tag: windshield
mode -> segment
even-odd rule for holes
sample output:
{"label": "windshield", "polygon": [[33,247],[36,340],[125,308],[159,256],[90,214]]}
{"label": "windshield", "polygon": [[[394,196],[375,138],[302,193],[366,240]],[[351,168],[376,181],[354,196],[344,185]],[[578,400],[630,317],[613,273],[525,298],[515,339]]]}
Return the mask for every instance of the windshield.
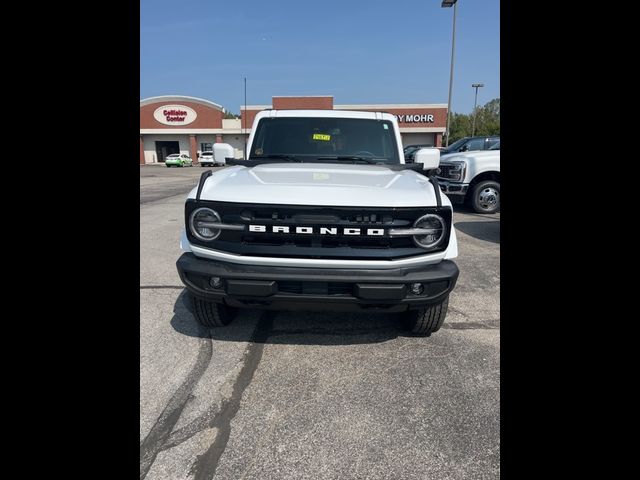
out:
{"label": "windshield", "polygon": [[500,150],[500,141],[499,141],[496,143],[487,150]]}
{"label": "windshield", "polygon": [[391,164],[400,164],[393,125],[390,121],[364,119],[313,117],[262,118],[257,126],[250,156],[251,160],[284,156],[296,161],[355,161],[360,159]]}
{"label": "windshield", "polygon": [[445,150],[449,151],[453,151],[457,150],[463,146],[463,144],[467,142],[469,138],[465,137],[455,142],[447,147],[445,147]]}
{"label": "windshield", "polygon": [[179,158],[179,154],[172,154],[167,157],[168,158]]}
{"label": "windshield", "polygon": [[410,154],[419,149],[420,148],[413,146],[409,146],[411,147],[407,147],[404,149],[404,153],[405,155]]}

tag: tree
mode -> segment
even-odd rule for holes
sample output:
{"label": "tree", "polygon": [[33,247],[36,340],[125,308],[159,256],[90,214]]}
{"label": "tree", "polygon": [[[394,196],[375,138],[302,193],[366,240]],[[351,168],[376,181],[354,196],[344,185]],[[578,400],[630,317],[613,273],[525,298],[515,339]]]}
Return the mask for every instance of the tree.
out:
{"label": "tree", "polygon": [[498,98],[492,100],[477,110],[476,127],[476,135],[484,135],[488,136],[500,134],[500,99]]}
{"label": "tree", "polygon": [[450,134],[449,145],[459,139],[466,137],[471,136],[473,125],[473,114],[476,113],[475,126],[475,136],[485,136],[500,135],[500,99],[496,98],[479,107],[469,115],[452,112],[450,120]]}
{"label": "tree", "polygon": [[463,137],[470,136],[471,128],[471,119],[469,115],[452,112],[450,120],[450,133],[449,144],[450,144]]}
{"label": "tree", "polygon": [[225,110],[223,119],[236,119],[240,118],[240,116],[231,112]]}

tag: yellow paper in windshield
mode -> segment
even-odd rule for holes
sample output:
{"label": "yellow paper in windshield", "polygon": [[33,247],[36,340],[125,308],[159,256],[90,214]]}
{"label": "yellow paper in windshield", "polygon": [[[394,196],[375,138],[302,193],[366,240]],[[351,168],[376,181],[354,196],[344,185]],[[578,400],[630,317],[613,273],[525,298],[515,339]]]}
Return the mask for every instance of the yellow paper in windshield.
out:
{"label": "yellow paper in windshield", "polygon": [[319,134],[315,133],[317,134],[313,134],[313,140],[329,141],[331,140],[331,136],[326,134]]}

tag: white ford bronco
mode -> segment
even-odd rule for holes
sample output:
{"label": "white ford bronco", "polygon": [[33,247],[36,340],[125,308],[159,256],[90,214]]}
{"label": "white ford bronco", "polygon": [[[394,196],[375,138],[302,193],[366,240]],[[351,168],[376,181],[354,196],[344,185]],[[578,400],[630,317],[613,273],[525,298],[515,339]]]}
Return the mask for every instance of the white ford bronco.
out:
{"label": "white ford bronco", "polygon": [[178,273],[193,299],[195,317],[206,327],[223,326],[231,322],[238,308],[399,312],[411,334],[427,336],[439,329],[446,316],[449,295],[457,281],[459,271],[452,259],[458,256],[456,235],[452,223],[452,204],[441,191],[434,175],[439,165],[439,149],[425,148],[416,153],[413,164],[405,164],[397,119],[388,113],[327,110],[266,110],[256,116],[248,142],[246,160],[226,159],[227,168],[202,173],[198,186],[189,193],[185,206],[185,227],[180,242],[183,253],[177,262]]}

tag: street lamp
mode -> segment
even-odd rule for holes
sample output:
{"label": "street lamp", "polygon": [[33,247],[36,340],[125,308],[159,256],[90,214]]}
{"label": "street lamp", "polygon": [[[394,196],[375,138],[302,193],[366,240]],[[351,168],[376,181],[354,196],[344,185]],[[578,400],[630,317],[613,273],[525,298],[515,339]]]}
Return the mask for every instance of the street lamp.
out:
{"label": "street lamp", "polygon": [[476,84],[472,84],[472,88],[475,88],[475,92],[474,109],[472,132],[472,136],[474,136],[475,132],[475,125],[477,112],[476,111],[478,88],[483,87],[484,87],[484,84],[478,83],[474,83]]}
{"label": "street lamp", "polygon": [[441,8],[445,8],[454,7],[453,20],[452,47],[451,57],[450,78],[449,84],[448,105],[447,118],[446,137],[446,141],[445,146],[449,145],[450,122],[451,108],[452,85],[453,79],[454,62],[455,40],[456,12],[457,14],[457,0],[442,0]]}

